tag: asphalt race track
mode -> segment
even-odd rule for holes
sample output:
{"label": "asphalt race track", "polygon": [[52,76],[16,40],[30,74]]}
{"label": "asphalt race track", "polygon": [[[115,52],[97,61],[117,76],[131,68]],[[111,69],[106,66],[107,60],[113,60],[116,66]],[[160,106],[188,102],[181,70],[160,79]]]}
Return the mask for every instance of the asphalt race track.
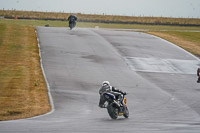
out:
{"label": "asphalt race track", "polygon": [[[72,30],[65,28],[36,27],[39,40],[44,70],[50,87],[50,92],[52,97],[54,109],[49,114],[29,119],[0,122],[0,133],[94,133],[101,133],[105,132],[116,133],[186,133],[200,133],[200,84],[196,83],[197,78],[196,73],[197,67],[200,66],[200,62],[196,57],[168,42],[157,37],[143,33],[136,32],[102,29],[96,29],[76,28]],[[126,119],[122,117],[116,120],[112,120],[109,116],[106,109],[102,109],[98,107],[99,97],[98,91],[104,79],[110,81],[113,86],[127,92],[127,102],[130,113],[130,118]]]}

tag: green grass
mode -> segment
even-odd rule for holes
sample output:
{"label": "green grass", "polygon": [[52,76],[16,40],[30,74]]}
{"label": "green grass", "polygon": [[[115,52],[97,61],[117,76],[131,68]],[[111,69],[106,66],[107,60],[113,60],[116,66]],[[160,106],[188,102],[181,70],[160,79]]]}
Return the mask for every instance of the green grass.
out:
{"label": "green grass", "polygon": [[44,25],[48,24],[53,27],[64,27],[68,26],[67,22],[65,21],[53,21],[37,20],[23,20],[22,18],[22,20],[6,19],[2,19],[1,21],[0,19],[0,23],[15,24],[29,26],[46,26]]}
{"label": "green grass", "polygon": [[[179,30],[196,31],[200,31],[200,27],[195,27],[177,26],[170,26],[152,25],[148,25],[130,24],[115,24],[97,23],[91,23],[81,22],[77,22],[77,27],[81,27],[94,28],[95,26],[99,26],[99,28],[106,28],[123,29],[135,29],[155,31],[167,30],[174,31]],[[68,21],[55,21],[37,20],[18,20],[6,19],[2,19],[4,20],[0,20],[0,23],[15,24],[23,25],[38,26],[46,26],[44,25],[49,24],[50,27],[68,27]]]}
{"label": "green grass", "polygon": [[150,25],[134,24],[113,24],[97,23],[82,23],[78,22],[77,25],[79,27],[89,27],[94,28],[95,26],[99,26],[99,28],[106,28],[123,29],[136,29],[143,30],[158,31],[167,30],[174,31],[179,30],[196,31],[200,31],[200,27],[195,27],[179,26],[168,26],[154,25]]}
{"label": "green grass", "polygon": [[167,31],[169,32],[164,32],[171,35],[176,36],[180,38],[184,39],[188,41],[194,42],[195,43],[199,43],[200,45],[200,32],[188,32],[174,31]]}

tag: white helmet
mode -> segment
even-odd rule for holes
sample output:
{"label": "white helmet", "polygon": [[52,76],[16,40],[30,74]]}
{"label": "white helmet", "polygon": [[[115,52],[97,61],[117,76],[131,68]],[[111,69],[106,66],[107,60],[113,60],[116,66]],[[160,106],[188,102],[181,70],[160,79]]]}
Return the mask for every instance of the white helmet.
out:
{"label": "white helmet", "polygon": [[108,85],[109,87],[110,85],[109,81],[103,81],[102,86]]}

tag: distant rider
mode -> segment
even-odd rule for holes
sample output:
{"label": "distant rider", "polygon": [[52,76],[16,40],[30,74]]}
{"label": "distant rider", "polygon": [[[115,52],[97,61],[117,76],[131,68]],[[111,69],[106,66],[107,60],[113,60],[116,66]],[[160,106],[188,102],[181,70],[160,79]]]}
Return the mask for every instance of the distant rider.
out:
{"label": "distant rider", "polygon": [[106,91],[106,93],[110,93],[110,94],[115,96],[118,103],[121,105],[122,97],[122,95],[126,95],[126,92],[124,92],[120,90],[119,90],[114,87],[110,85],[109,81],[103,81],[102,86],[99,91],[100,96],[99,107],[103,108],[105,107],[104,102],[105,104],[106,100],[103,95]]}
{"label": "distant rider", "polygon": [[74,27],[75,27],[77,19],[77,17],[76,16],[72,14],[73,15],[71,15],[68,17],[69,25],[72,23],[74,23]]}
{"label": "distant rider", "polygon": [[197,83],[200,83],[200,68],[197,69],[197,74],[198,78]]}

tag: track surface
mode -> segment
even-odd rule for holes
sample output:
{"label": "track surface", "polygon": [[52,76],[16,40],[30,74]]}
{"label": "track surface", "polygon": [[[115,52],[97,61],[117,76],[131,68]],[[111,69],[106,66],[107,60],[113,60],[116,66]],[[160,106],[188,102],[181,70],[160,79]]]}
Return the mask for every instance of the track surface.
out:
{"label": "track surface", "polygon": [[[53,98],[55,111],[47,115],[29,119],[3,122],[0,122],[0,133],[8,133],[12,132],[19,133],[34,133],[38,132],[43,133],[70,133],[74,132],[89,133],[87,132],[96,133],[108,132],[145,133],[200,133],[200,85],[196,83],[196,78],[195,74],[199,63],[198,59],[188,53],[168,42],[156,37],[147,34],[134,32],[97,29],[86,29],[78,28],[71,31],[65,28],[53,28],[37,27],[37,31],[40,42],[43,64],[46,75],[50,86],[51,94]],[[112,85],[127,92],[127,100],[130,113],[130,118],[126,119],[120,116],[118,120],[111,120],[108,115],[106,109],[101,109],[98,107],[99,97],[98,91],[103,80],[109,80]]]}

